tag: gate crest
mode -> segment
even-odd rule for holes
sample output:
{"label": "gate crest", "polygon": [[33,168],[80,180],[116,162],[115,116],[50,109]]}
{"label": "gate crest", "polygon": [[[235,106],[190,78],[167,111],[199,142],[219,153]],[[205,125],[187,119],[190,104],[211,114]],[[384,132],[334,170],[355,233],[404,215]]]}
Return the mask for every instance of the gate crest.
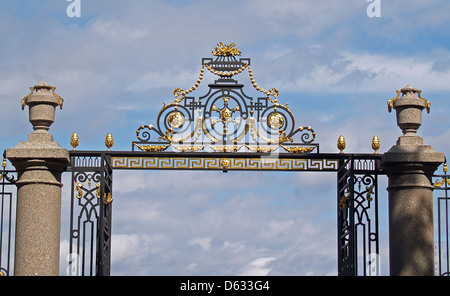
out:
{"label": "gate crest", "polygon": [[[173,151],[190,152],[210,151],[215,152],[235,152],[240,151],[270,153],[274,151],[301,154],[313,152],[319,152],[319,144],[314,143],[316,132],[310,127],[296,126],[294,115],[286,104],[278,102],[278,90],[274,88],[266,90],[256,84],[250,64],[250,58],[236,58],[242,54],[233,42],[229,45],[219,43],[212,52],[213,58],[203,58],[199,77],[195,84],[187,91],[177,87],[174,91],[174,101],[168,104],[164,104],[157,117],[156,125],[140,125],[136,131],[137,141],[132,142],[132,150],[155,152],[167,151],[171,146]],[[244,85],[232,78],[246,70],[248,70],[249,77],[254,88],[265,95],[256,99],[245,94],[243,90]],[[187,95],[197,89],[203,79],[205,68],[213,74],[219,77],[214,83],[208,85],[209,91],[204,95],[197,98]],[[152,139],[152,134],[156,134],[156,139]]]}

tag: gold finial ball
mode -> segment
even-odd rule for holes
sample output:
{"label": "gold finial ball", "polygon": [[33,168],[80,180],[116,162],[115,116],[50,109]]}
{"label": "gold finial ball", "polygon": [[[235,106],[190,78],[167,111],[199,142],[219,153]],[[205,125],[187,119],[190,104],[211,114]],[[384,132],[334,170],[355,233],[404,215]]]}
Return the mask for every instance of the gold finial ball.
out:
{"label": "gold finial ball", "polygon": [[114,143],[113,137],[111,133],[108,133],[105,140],[105,146],[107,147],[107,151],[111,151],[110,150]]}
{"label": "gold finial ball", "polygon": [[376,136],[374,136],[372,140],[372,149],[374,150],[374,154],[378,154],[378,150],[380,147],[380,141],[378,137]]}
{"label": "gold finial ball", "polygon": [[75,151],[77,146],[79,145],[79,138],[77,133],[75,132],[74,132],[71,137],[70,143],[73,148],[72,150]]}
{"label": "gold finial ball", "polygon": [[343,153],[343,151],[346,147],[346,144],[345,139],[343,135],[340,135],[338,139],[337,146],[337,147],[340,151],[340,153]]}

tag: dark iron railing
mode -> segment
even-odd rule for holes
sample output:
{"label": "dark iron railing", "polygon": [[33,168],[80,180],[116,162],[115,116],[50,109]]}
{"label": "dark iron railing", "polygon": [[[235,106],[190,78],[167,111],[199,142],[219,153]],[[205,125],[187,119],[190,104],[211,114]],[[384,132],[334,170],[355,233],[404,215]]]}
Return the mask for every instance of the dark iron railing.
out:
{"label": "dark iron railing", "polygon": [[381,155],[360,155],[350,154],[341,157],[337,177],[337,189],[338,245],[338,274],[343,276],[372,275],[380,275],[379,256],[378,206],[378,176],[383,174],[380,168]]}
{"label": "dark iron railing", "polygon": [[7,165],[4,153],[2,165],[2,169],[0,172],[0,276],[7,276],[12,275],[12,264],[13,246],[12,242],[14,237],[15,213],[15,205],[16,199],[15,199],[17,191],[16,188],[15,183],[17,179],[17,172],[14,170],[6,170]]}
{"label": "dark iron railing", "polygon": [[68,169],[72,174],[72,185],[70,219],[69,264],[68,275],[110,275],[110,260],[111,220],[112,184],[112,170],[110,162],[110,156],[102,152],[79,153],[72,150],[70,154],[71,160],[71,165]]}
{"label": "dark iron railing", "polygon": [[447,173],[447,166],[445,162],[443,170],[443,174],[435,175],[433,177],[435,192],[438,196],[436,202],[436,209],[435,218],[437,219],[435,228],[436,234],[436,238],[435,242],[436,248],[436,275],[443,276],[450,276],[450,245],[449,241],[450,223],[450,198],[448,194],[450,187],[450,177]]}

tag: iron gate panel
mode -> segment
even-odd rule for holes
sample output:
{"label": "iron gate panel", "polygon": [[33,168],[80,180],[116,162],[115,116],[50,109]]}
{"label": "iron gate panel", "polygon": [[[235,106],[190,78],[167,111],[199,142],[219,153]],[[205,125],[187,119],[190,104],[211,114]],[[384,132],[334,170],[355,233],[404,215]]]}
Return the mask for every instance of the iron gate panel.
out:
{"label": "iron gate panel", "polygon": [[337,175],[337,182],[338,186],[337,190],[338,244],[338,275],[355,276],[359,274],[366,275],[379,275],[380,271],[379,253],[378,208],[378,176],[383,172],[379,169],[381,156],[379,155],[350,155],[340,159]]}
{"label": "iron gate panel", "polygon": [[7,170],[6,167],[7,166],[5,154],[4,155],[1,172],[0,173],[0,276],[7,276],[12,275],[11,261],[12,255],[12,242],[14,235],[13,235],[15,220],[15,212],[12,211],[15,207],[15,199],[17,192],[15,184],[17,180],[17,171],[13,170]]}
{"label": "iron gate panel", "polygon": [[437,260],[436,273],[440,276],[450,276],[450,244],[449,240],[450,226],[450,199],[448,192],[450,189],[450,180],[447,171],[447,164],[444,162],[443,174],[437,174],[433,176],[434,180],[434,190],[439,194],[437,198],[437,230],[435,226],[435,229],[437,237],[437,241],[435,244],[437,248],[436,253]]}
{"label": "iron gate panel", "polygon": [[110,165],[110,156],[102,152],[80,153],[70,151],[71,165],[69,169],[72,173],[71,207],[70,216],[70,230],[69,253],[70,257],[69,268],[69,275],[109,275],[110,271],[110,259],[111,223],[112,179],[112,169]]}

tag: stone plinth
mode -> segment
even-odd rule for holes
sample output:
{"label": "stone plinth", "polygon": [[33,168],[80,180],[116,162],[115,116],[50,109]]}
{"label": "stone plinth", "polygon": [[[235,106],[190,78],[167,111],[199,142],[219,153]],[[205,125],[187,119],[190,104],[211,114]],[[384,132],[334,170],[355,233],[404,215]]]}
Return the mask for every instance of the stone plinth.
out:
{"label": "stone plinth", "polygon": [[34,86],[32,93],[24,98],[23,102],[30,107],[30,120],[35,131],[28,135],[28,141],[19,143],[16,147],[6,150],[6,155],[18,172],[17,191],[16,237],[15,246],[14,274],[19,276],[32,275],[59,275],[60,230],[61,210],[61,173],[70,163],[68,151],[60,147],[53,139],[48,130],[54,119],[55,108],[62,99],[50,93],[53,88],[44,82]]}
{"label": "stone plinth", "polygon": [[397,112],[397,124],[402,129],[403,133],[392,148],[382,156],[381,164],[389,179],[388,187],[389,199],[389,231],[390,275],[434,275],[433,188],[431,178],[438,166],[446,160],[444,154],[434,151],[431,146],[423,145],[423,139],[415,133],[421,124],[422,110],[426,107],[429,111],[430,103],[424,99],[416,95],[419,91],[408,85],[401,90],[402,97],[395,98],[388,102]]}

